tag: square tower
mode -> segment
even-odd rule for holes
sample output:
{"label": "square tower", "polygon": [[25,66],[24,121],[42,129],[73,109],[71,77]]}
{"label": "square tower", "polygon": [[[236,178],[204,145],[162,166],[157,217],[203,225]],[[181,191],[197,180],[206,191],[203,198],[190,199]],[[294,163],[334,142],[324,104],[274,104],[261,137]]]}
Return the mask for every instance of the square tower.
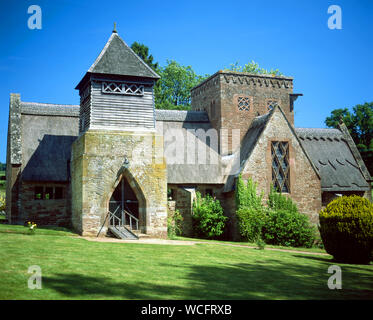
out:
{"label": "square tower", "polygon": [[219,71],[192,89],[191,93],[192,101],[192,109],[197,110],[206,111],[213,126],[219,132],[220,140],[220,154],[231,154],[237,146],[238,147],[255,117],[263,115],[267,113],[276,106],[280,106],[289,122],[294,126],[294,116],[293,103],[298,95],[293,93],[293,78],[281,76],[262,75],[230,71]]}
{"label": "square tower", "polygon": [[153,87],[159,76],[143,61],[132,50],[119,36],[114,30],[103,50],[77,86],[80,96],[80,114],[79,137],[73,144],[71,161],[72,179],[72,223],[76,231],[84,235],[104,235],[109,231],[120,237],[137,237],[137,234],[146,234],[158,237],[167,237],[167,174],[163,151],[163,137],[155,132],[155,113]]}

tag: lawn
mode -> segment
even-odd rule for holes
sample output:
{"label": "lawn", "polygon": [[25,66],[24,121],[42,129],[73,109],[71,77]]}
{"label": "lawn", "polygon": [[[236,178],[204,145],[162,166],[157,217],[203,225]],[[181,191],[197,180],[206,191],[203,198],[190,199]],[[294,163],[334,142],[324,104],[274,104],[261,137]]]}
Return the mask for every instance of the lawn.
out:
{"label": "lawn", "polygon": [[[373,299],[373,265],[354,265],[338,264],[342,269],[342,290],[329,290],[327,284],[329,266],[335,264],[330,257],[314,253],[307,254],[256,249],[245,247],[237,247],[210,242],[194,245],[169,245],[97,242],[87,241],[67,231],[44,229],[37,229],[35,235],[28,235],[26,227],[16,226],[0,225],[0,260],[3,272],[0,282],[0,299],[237,299]],[[27,282],[30,275],[27,271],[30,265],[39,265],[42,271],[42,290],[28,290]]]}

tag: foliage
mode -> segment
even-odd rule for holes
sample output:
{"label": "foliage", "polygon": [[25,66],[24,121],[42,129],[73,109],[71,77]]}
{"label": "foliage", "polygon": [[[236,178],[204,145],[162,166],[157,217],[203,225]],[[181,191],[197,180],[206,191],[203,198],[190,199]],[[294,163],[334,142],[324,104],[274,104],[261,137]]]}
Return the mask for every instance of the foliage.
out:
{"label": "foliage", "polygon": [[241,173],[236,182],[236,190],[235,195],[237,208],[245,207],[249,208],[260,209],[262,208],[262,200],[263,194],[257,196],[257,184],[253,182],[251,178],[248,179],[246,185],[243,179]]}
{"label": "foliage", "polygon": [[200,76],[195,73],[191,66],[183,66],[173,60],[167,60],[167,66],[159,68],[159,74],[161,78],[158,82],[159,86],[155,88],[155,98],[156,108],[161,109],[171,109],[186,110],[190,109],[191,101],[191,89],[208,77],[208,75]]}
{"label": "foliage", "polygon": [[132,50],[151,68],[161,77],[156,83],[154,87],[155,105],[157,109],[189,110],[191,103],[191,89],[207,78],[210,75],[200,76],[195,73],[191,66],[183,66],[173,60],[167,60],[167,66],[162,67],[156,62],[154,62],[154,57],[149,53],[149,49],[146,45],[136,42],[131,45]]}
{"label": "foliage", "polygon": [[149,53],[149,48],[143,44],[136,42],[132,43],[131,48],[148,66],[156,72],[158,71],[158,68],[159,66],[157,62],[154,62],[154,57],[150,54]]}
{"label": "foliage", "polygon": [[236,211],[236,215],[238,219],[238,225],[241,236],[247,241],[252,242],[256,242],[262,239],[262,229],[265,223],[265,210],[263,207],[262,209],[242,206]]}
{"label": "foliage", "polygon": [[373,204],[365,198],[353,195],[340,197],[330,202],[325,209],[320,212],[320,232],[326,251],[334,257],[337,261],[353,263],[367,263],[373,259]]}
{"label": "foliage", "polygon": [[223,210],[219,201],[213,198],[207,194],[205,198],[202,198],[200,192],[196,192],[196,198],[193,203],[193,226],[196,233],[196,236],[204,238],[215,238],[221,235],[224,230],[225,222],[228,218],[224,215]]}
{"label": "foliage", "polygon": [[236,182],[236,191],[235,193],[237,210],[236,215],[238,219],[238,225],[241,236],[245,239],[250,242],[255,242],[260,241],[262,232],[262,228],[264,224],[265,220],[265,212],[264,208],[262,204],[262,195],[257,196],[257,184],[253,182],[251,178],[248,179],[246,185],[243,179],[241,173]]}
{"label": "foliage", "polygon": [[167,227],[169,239],[174,237],[182,234],[182,224],[183,218],[178,209],[174,211],[169,213],[169,215],[167,221]]}
{"label": "foliage", "polygon": [[0,194],[0,211],[5,211],[6,205],[6,201],[4,197]]}
{"label": "foliage", "polygon": [[266,70],[266,69],[259,67],[258,63],[252,61],[248,63],[243,66],[239,65],[239,64],[238,60],[236,63],[232,64],[227,68],[223,69],[227,71],[243,72],[257,74],[269,74],[275,76],[282,76],[283,74],[277,69]]}
{"label": "foliage", "polygon": [[307,216],[298,212],[298,208],[291,198],[276,192],[272,185],[271,187],[267,203],[268,207],[262,206],[262,199],[263,195],[258,196],[255,184],[250,177],[245,185],[241,175],[237,178],[236,187],[236,202],[238,210],[236,212],[240,234],[248,241],[257,243],[260,248],[264,242],[268,244],[276,245],[300,247],[311,247],[314,242],[316,234],[315,227],[311,225]]}
{"label": "foliage", "polygon": [[294,212],[284,209],[270,210],[267,211],[265,223],[262,230],[262,235],[263,239],[267,244],[276,245],[298,247],[306,247],[311,248],[314,242],[316,230],[314,226],[311,225],[307,216],[298,212]]}
{"label": "foliage", "polygon": [[314,226],[310,224],[309,219],[306,215],[299,213],[298,208],[291,198],[275,191],[274,187],[271,185],[267,203],[269,209],[266,218],[265,226],[263,228],[263,239],[269,244],[297,247],[312,247],[313,244],[316,238],[316,230]]}
{"label": "foliage", "polygon": [[337,128],[340,121],[342,120],[348,129],[350,134],[361,154],[371,174],[373,174],[373,106],[373,102],[361,104],[359,104],[353,107],[352,113],[346,108],[333,110],[330,116],[326,118],[325,123],[328,127]]}
{"label": "foliage", "polygon": [[291,198],[279,193],[274,189],[273,185],[271,185],[267,203],[269,208],[275,211],[278,210],[284,210],[288,211],[292,213],[298,213],[298,209],[296,205],[292,200]]}

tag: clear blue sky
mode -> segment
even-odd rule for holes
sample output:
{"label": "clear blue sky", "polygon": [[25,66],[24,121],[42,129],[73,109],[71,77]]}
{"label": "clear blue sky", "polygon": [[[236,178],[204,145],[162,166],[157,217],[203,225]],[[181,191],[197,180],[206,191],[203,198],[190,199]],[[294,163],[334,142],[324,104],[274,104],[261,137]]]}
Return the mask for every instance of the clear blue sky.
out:
{"label": "clear blue sky", "polygon": [[[325,127],[324,120],[334,108],[351,107],[357,104],[373,101],[373,1],[305,1],[296,0],[236,1],[141,1],[88,1],[56,0],[10,1],[0,0],[0,34],[1,38],[0,63],[0,106],[2,116],[0,126],[0,161],[5,162],[9,100],[9,93],[20,93],[23,101],[69,104],[79,104],[78,92],[74,88],[98,55],[108,39],[116,21],[119,34],[129,45],[136,41],[146,44],[157,61],[163,66],[169,58],[185,65],[191,65],[198,74],[211,74],[238,60],[242,64],[253,60],[266,69],[278,68],[286,75],[294,77],[294,92],[305,94],[296,101],[295,126],[300,127]],[[31,30],[27,28],[28,6],[38,4],[42,10],[42,30]],[[327,8],[333,4],[339,5],[342,10],[342,30],[330,30],[327,26],[328,17]]]}

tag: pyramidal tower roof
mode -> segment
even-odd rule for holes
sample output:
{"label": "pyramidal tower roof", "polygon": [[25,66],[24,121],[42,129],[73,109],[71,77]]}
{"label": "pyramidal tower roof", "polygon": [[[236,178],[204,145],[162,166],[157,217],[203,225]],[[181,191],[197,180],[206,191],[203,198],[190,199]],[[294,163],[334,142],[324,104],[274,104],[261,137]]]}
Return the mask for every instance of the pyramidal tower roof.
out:
{"label": "pyramidal tower roof", "polygon": [[[95,61],[88,70],[86,75],[89,74],[109,74],[121,76],[127,76],[157,79],[161,77],[155,72],[131,49],[118,34],[115,28],[105,46]],[[84,77],[77,87],[78,88],[85,77]]]}

